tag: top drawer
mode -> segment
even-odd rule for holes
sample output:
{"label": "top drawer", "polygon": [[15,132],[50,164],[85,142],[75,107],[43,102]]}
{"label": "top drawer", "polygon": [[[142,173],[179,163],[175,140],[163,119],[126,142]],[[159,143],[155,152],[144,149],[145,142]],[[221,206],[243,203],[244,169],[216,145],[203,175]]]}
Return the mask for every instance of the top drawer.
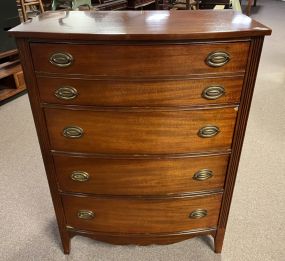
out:
{"label": "top drawer", "polygon": [[249,46],[249,42],[238,42],[234,43],[183,44],[131,45],[107,45],[69,44],[50,44],[32,43],[31,48],[34,67],[37,72],[44,72],[68,74],[80,74],[101,76],[124,77],[142,77],[177,76],[185,76],[193,74],[227,73],[244,72],[246,65]]}

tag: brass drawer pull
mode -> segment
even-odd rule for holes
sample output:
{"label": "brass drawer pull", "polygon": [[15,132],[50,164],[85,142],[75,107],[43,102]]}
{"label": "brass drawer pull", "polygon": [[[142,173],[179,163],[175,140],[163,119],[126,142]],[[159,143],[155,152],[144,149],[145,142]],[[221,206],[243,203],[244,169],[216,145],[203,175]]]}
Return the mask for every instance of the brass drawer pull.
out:
{"label": "brass drawer pull", "polygon": [[213,172],[211,170],[207,169],[202,169],[198,171],[193,175],[193,179],[197,181],[203,181],[209,179],[213,176]]}
{"label": "brass drawer pull", "polygon": [[66,67],[70,66],[73,62],[73,56],[71,54],[63,52],[59,52],[52,54],[49,60],[51,64],[52,64],[59,67]]}
{"label": "brass drawer pull", "polygon": [[83,129],[77,126],[67,126],[69,127],[65,127],[63,131],[63,135],[67,138],[81,138],[83,135]]}
{"label": "brass drawer pull", "polygon": [[219,98],[225,94],[225,90],[223,86],[210,86],[206,88],[205,88],[202,93],[202,97],[209,100],[214,100]]}
{"label": "brass drawer pull", "polygon": [[216,126],[206,126],[204,127],[203,127],[199,130],[198,135],[199,137],[204,138],[210,138],[216,136],[220,131],[218,127]]}
{"label": "brass drawer pull", "polygon": [[206,61],[206,64],[212,67],[221,67],[228,63],[230,60],[230,56],[227,52],[221,51],[217,51],[210,53],[207,57],[205,63]]}
{"label": "brass drawer pull", "polygon": [[189,218],[194,219],[199,219],[207,216],[208,215],[208,211],[204,209],[198,209],[190,213]]}
{"label": "brass drawer pull", "polygon": [[77,97],[78,96],[78,92],[77,91],[74,87],[68,86],[63,86],[65,87],[61,87],[55,91],[54,95],[58,98],[64,100],[71,100]]}
{"label": "brass drawer pull", "polygon": [[82,182],[88,181],[89,179],[89,174],[87,172],[81,171],[73,171],[71,175],[71,179],[75,181]]}
{"label": "brass drawer pull", "polygon": [[93,219],[95,217],[95,213],[93,211],[89,210],[79,210],[77,214],[78,218],[88,220]]}

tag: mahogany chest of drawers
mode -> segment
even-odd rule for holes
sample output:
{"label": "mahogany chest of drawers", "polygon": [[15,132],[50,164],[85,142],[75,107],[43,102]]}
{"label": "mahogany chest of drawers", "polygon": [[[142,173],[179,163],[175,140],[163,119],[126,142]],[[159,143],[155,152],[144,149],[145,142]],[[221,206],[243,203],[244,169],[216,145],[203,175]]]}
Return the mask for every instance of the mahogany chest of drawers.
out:
{"label": "mahogany chest of drawers", "polygon": [[75,235],[81,235],[116,244],[164,244],[176,242],[200,235],[213,235],[216,253],[221,251],[240,155],[264,37],[270,34],[271,30],[246,16],[230,11],[173,11],[73,12],[62,11],[46,13],[13,29],[10,33],[16,37],[25,74],[30,100],[65,254],[70,252],[70,239]]}

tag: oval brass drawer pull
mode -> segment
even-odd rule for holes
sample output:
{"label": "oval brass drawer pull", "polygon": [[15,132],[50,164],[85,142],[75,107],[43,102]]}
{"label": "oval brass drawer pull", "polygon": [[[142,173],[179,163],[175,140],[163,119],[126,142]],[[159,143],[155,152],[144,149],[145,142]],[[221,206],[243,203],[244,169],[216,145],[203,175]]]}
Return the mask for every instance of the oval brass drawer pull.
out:
{"label": "oval brass drawer pull", "polygon": [[199,219],[207,216],[208,215],[208,211],[204,209],[197,209],[190,213],[189,218],[194,219]]}
{"label": "oval brass drawer pull", "polygon": [[223,66],[229,62],[230,60],[230,56],[227,52],[221,51],[216,51],[209,54],[206,59],[206,64],[212,67],[219,67]]}
{"label": "oval brass drawer pull", "polygon": [[203,181],[209,179],[213,176],[213,172],[211,170],[207,169],[202,169],[198,171],[193,175],[193,179],[197,181]]}
{"label": "oval brass drawer pull", "polygon": [[199,130],[198,135],[199,137],[206,138],[210,138],[216,136],[220,131],[218,127],[216,126],[206,126],[204,127],[203,127]]}
{"label": "oval brass drawer pull", "polygon": [[66,67],[70,66],[73,62],[73,56],[71,54],[63,52],[59,52],[52,54],[49,60],[51,64],[52,64],[59,67]]}
{"label": "oval brass drawer pull", "polygon": [[87,172],[81,171],[73,171],[71,174],[71,179],[75,181],[82,182],[88,181],[89,179],[89,174]]}
{"label": "oval brass drawer pull", "polygon": [[77,126],[67,126],[69,127],[65,127],[63,131],[63,135],[67,138],[81,138],[83,135],[83,129]]}
{"label": "oval brass drawer pull", "polygon": [[223,86],[210,86],[206,88],[205,88],[202,93],[202,97],[209,100],[214,100],[219,98],[225,94],[225,90]]}
{"label": "oval brass drawer pull", "polygon": [[77,97],[78,96],[78,92],[77,91],[74,87],[68,86],[64,86],[62,87],[61,87],[55,91],[54,95],[58,98],[64,100],[71,100]]}
{"label": "oval brass drawer pull", "polygon": [[77,214],[78,216],[78,218],[88,220],[93,219],[95,217],[95,213],[93,211],[89,210],[79,210]]}

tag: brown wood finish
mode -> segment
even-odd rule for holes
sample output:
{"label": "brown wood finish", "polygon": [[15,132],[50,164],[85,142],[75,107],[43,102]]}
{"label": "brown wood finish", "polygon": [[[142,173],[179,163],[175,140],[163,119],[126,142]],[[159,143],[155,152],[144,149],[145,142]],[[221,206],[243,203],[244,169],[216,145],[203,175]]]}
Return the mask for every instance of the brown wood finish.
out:
{"label": "brown wood finish", "polygon": [[198,236],[205,236],[215,232],[217,230],[214,228],[202,229],[198,229],[173,233],[146,234],[132,234],[112,233],[108,233],[96,232],[81,230],[77,230],[71,227],[67,227],[67,231],[68,230],[71,237],[78,235],[89,237],[93,239],[105,242],[112,244],[122,245],[135,244],[144,246],[152,244],[157,244],[161,245],[177,243],[178,242]]}
{"label": "brown wood finish", "polygon": [[[67,221],[67,225],[79,229],[102,232],[131,233],[160,233],[186,231],[193,229],[209,228],[216,227],[218,218],[222,194],[212,194],[214,195],[191,198],[169,199],[140,199],[106,198],[84,197],[64,195],[62,197],[64,207]],[[88,220],[78,218],[78,210],[92,210],[95,214],[95,218]],[[198,209],[207,209],[208,215],[202,218],[193,219],[189,218],[190,213]]]}
{"label": "brown wood finish", "polygon": [[218,10],[212,11],[202,10],[198,10],[189,14],[189,10],[170,11],[123,11],[117,12],[99,11],[68,11],[64,10],[55,12],[47,12],[34,18],[32,23],[24,23],[10,30],[11,34],[17,37],[24,37],[47,40],[47,39],[68,41],[69,40],[107,40],[125,40],[129,41],[134,40],[148,40],[146,41],[167,40],[171,41],[178,40],[215,40],[233,38],[237,39],[249,37],[271,35],[271,29],[240,13],[229,10],[225,11]]}
{"label": "brown wood finish", "polygon": [[248,118],[256,79],[258,68],[260,58],[264,39],[263,37],[259,37],[254,39],[251,44],[249,60],[247,71],[245,78],[244,86],[241,98],[240,110],[238,114],[238,118],[237,123],[235,129],[235,134],[233,138],[233,144],[232,146],[233,152],[229,162],[227,177],[225,184],[225,196],[223,198],[220,216],[218,226],[217,232],[215,236],[215,253],[221,253],[222,249],[225,232],[234,188],[242,147]]}
{"label": "brown wood finish", "polygon": [[[89,45],[79,44],[75,45],[69,44],[54,44],[32,43],[31,48],[35,70],[38,72],[44,72],[68,74],[82,74],[102,76],[123,77],[144,77],[185,76],[193,74],[244,72],[247,60],[247,55],[249,48],[249,42],[237,42],[239,43],[195,44],[158,44],[132,45],[128,44],[124,45]],[[220,51],[227,52],[231,57],[229,62],[223,66],[219,67],[212,67],[206,64],[205,61],[209,54],[216,51]],[[67,67],[59,67],[52,64],[49,60],[52,55],[58,52],[62,52],[70,54],[74,59],[72,64]],[[156,58],[159,54],[159,59]]]}
{"label": "brown wood finish", "polygon": [[26,90],[22,68],[19,60],[18,53],[18,49],[13,49],[5,52],[0,52],[0,106],[6,102],[14,96],[18,95]]}
{"label": "brown wood finish", "polygon": [[[109,81],[85,79],[38,77],[37,80],[41,99],[43,103],[60,104],[85,105],[100,106],[191,106],[200,105],[223,104],[238,103],[243,82],[243,76],[237,76],[235,77],[209,78],[182,80],[157,80],[137,81],[117,80]],[[222,86],[225,90],[225,94],[219,98],[211,100],[202,97],[203,90],[211,86]],[[56,90],[65,86],[76,88],[78,95],[74,99],[70,100],[59,99],[55,95]]]}
{"label": "brown wood finish", "polygon": [[[50,140],[51,145],[51,149],[61,151],[120,154],[160,154],[183,153],[199,151],[211,151],[219,149],[223,150],[230,149],[237,111],[235,107],[210,110],[184,111],[151,112],[121,111],[116,110],[112,111],[91,111],[75,110],[71,112],[65,109],[57,109],[45,108],[45,113]],[[75,139],[63,137],[63,129],[69,126],[77,126],[83,129],[83,137]],[[198,136],[199,129],[211,125],[217,126],[221,131],[215,136],[210,138],[202,138]]]}
{"label": "brown wood finish", "polygon": [[[214,156],[196,157],[176,159],[134,159],[130,160],[122,159],[106,159],[75,157],[71,157],[60,155],[54,155],[54,161],[60,190],[67,192],[89,193],[103,195],[161,195],[186,194],[190,192],[223,189],[225,176],[229,155]],[[201,181],[193,179],[194,174],[203,169],[209,169],[214,173],[211,178]],[[86,181],[75,181],[71,178],[71,174],[77,170],[87,172],[90,178]]]}
{"label": "brown wood finish", "polygon": [[[75,12],[61,11],[46,13],[12,30],[11,34],[16,36],[34,118],[63,246],[65,254],[70,252],[70,239],[75,235],[81,235],[116,244],[162,244],[176,242],[200,235],[213,235],[215,239],[215,252],[221,252],[246,125],[264,36],[271,33],[270,29],[239,13],[220,11],[170,12],[166,11],[148,12]],[[225,96],[213,102],[203,101],[198,95],[204,85],[213,79],[224,81],[228,90]],[[57,84],[75,84],[80,91],[78,98],[66,103],[57,103],[51,95]],[[228,64],[219,68],[211,68],[205,65],[205,57],[218,46],[229,52],[232,58]],[[76,60],[71,67],[54,69],[48,60],[51,51],[72,51]],[[92,175],[89,185],[85,188],[83,183],[77,186],[68,179],[68,174],[76,167],[86,167]],[[214,177],[196,186],[191,178],[195,168],[207,165],[214,170]],[[201,139],[197,135],[200,124],[218,124],[222,131],[214,138]],[[81,123],[85,133],[81,139],[68,139],[62,136],[62,127]],[[91,220],[77,219],[78,208],[95,210],[95,218]],[[198,208],[207,208],[209,216],[196,220],[189,219],[189,213]],[[88,90],[90,97],[82,95],[83,90]],[[244,76],[240,100],[238,94]],[[187,87],[190,81],[194,86]]]}
{"label": "brown wood finish", "polygon": [[33,115],[38,138],[44,163],[48,181],[51,195],[58,225],[59,230],[64,253],[69,255],[70,249],[70,234],[66,231],[65,226],[66,223],[60,195],[57,191],[57,184],[53,162],[52,156],[49,151],[50,150],[49,141],[46,124],[44,116],[44,112],[40,108],[40,104],[39,93],[37,87],[35,74],[33,72],[34,68],[33,67],[29,45],[29,44],[26,40],[19,38],[17,41],[17,45],[19,49],[19,53],[21,61],[23,68],[25,80],[27,84],[27,88],[32,111]]}

